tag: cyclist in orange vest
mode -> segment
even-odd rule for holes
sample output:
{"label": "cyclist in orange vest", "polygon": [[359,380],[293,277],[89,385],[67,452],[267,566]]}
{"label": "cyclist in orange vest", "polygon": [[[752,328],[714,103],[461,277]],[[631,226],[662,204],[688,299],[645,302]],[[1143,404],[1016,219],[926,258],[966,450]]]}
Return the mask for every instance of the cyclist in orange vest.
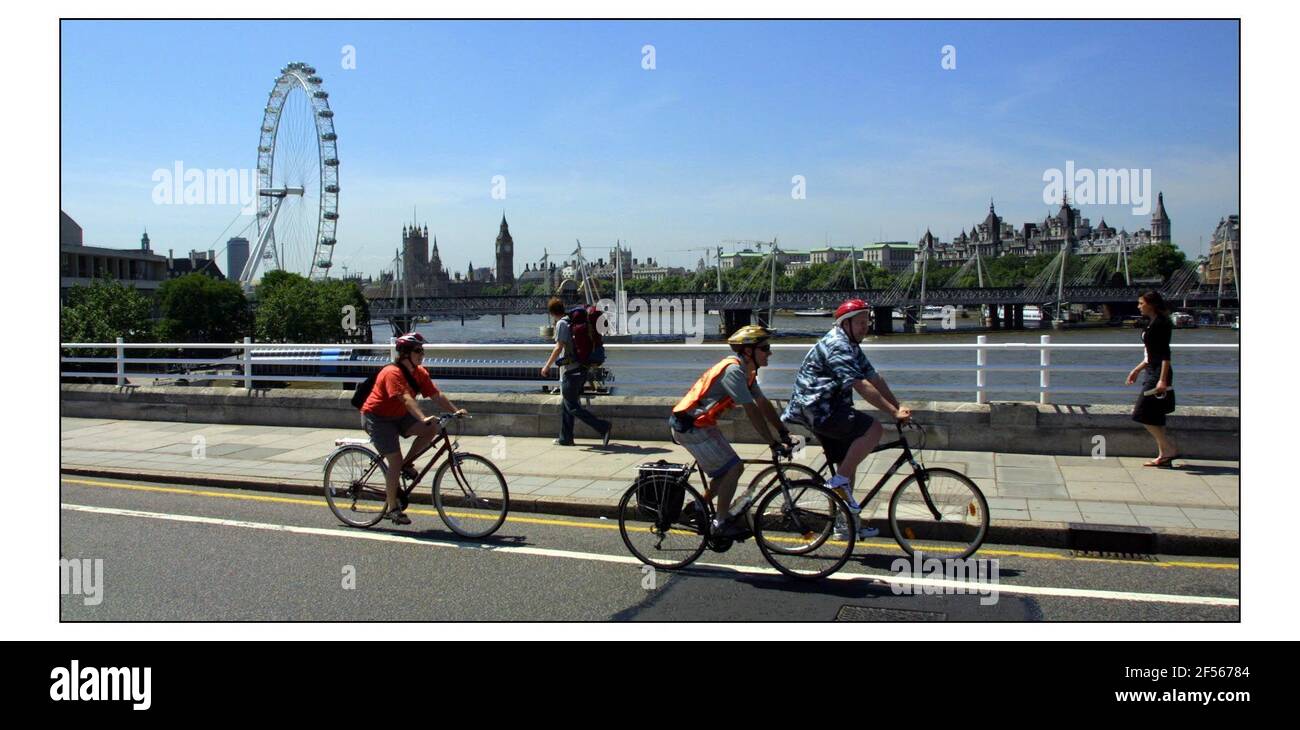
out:
{"label": "cyclist in orange vest", "polygon": [[739,456],[717,427],[718,418],[726,411],[738,405],[743,407],[756,432],[775,450],[788,456],[792,438],[775,409],[763,394],[757,383],[758,369],[768,364],[771,351],[768,329],[750,324],[738,330],[727,340],[735,354],[725,358],[706,371],[674,408],[670,422],[676,439],[697,461],[701,469],[713,481],[704,497],[712,501],[716,495],[716,517],[712,527],[716,533],[724,535],[739,532],[741,528],[733,528],[728,524],[746,507],[741,504],[733,515],[731,501],[744,467]]}

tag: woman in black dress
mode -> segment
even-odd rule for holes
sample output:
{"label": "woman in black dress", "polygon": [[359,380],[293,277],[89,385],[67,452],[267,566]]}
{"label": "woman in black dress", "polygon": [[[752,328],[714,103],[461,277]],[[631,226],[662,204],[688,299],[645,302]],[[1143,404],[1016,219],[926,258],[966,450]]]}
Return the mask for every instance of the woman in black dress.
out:
{"label": "woman in black dress", "polygon": [[[1144,464],[1149,467],[1171,467],[1173,461],[1178,455],[1165,427],[1167,414],[1173,411],[1174,400],[1170,344],[1173,328],[1165,302],[1159,292],[1149,291],[1139,298],[1139,309],[1150,321],[1142,336],[1145,347],[1145,359],[1128,374],[1127,384],[1133,385],[1144,370],[1146,374],[1142,387],[1143,394],[1139,395],[1132,414],[1133,420],[1143,424],[1156,440],[1159,449],[1157,458]],[[1145,394],[1154,391],[1152,395]]]}

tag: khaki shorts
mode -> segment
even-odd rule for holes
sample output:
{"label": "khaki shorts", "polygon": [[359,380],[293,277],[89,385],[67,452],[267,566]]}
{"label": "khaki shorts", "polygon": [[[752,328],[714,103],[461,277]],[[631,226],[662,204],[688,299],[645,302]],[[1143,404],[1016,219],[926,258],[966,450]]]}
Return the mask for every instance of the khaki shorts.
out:
{"label": "khaki shorts", "polygon": [[696,459],[701,470],[710,478],[719,478],[742,460],[735,450],[716,427],[697,427],[689,431],[672,433],[678,442]]}

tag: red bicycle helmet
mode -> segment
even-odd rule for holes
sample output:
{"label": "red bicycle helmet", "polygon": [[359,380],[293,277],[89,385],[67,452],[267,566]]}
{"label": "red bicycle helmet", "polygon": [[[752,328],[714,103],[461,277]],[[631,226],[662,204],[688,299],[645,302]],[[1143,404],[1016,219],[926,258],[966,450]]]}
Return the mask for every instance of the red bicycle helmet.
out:
{"label": "red bicycle helmet", "polygon": [[409,332],[398,337],[395,342],[396,350],[401,354],[407,353],[418,347],[422,348],[427,341],[424,336],[417,332]]}
{"label": "red bicycle helmet", "polygon": [[870,313],[870,307],[866,301],[859,299],[850,299],[845,301],[839,306],[835,312],[835,323],[837,326],[849,319],[865,312]]}

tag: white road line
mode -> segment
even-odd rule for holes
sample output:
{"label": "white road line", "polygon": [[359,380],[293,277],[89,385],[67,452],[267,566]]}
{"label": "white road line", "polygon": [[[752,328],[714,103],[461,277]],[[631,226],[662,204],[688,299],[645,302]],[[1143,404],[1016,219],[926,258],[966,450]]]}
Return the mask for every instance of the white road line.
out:
{"label": "white road line", "polygon": [[[629,555],[610,555],[534,547],[445,541],[354,529],[321,528],[258,522],[62,503],[62,509],[71,511],[199,524],[328,537],[336,537],[444,548],[473,550],[610,563],[640,565],[640,561]],[[991,591],[1001,594],[1097,599],[1136,602],[1232,607],[1239,606],[1239,599],[1223,597],[1141,593],[1116,591],[982,583],[878,574],[848,573],[840,571],[828,579],[842,581],[868,581],[909,586],[947,588],[958,593],[987,595]],[[697,567],[726,570],[743,574],[780,575],[776,569],[717,563],[696,563]]]}

